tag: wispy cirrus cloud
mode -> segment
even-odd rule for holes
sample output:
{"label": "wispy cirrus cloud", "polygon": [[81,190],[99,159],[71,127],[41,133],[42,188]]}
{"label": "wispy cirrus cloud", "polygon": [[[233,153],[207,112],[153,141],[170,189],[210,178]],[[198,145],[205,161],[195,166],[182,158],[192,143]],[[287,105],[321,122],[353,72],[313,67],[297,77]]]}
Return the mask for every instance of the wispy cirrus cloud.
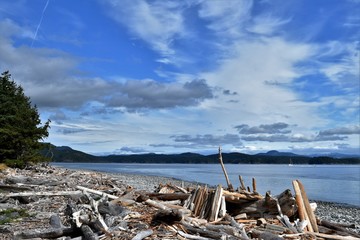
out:
{"label": "wispy cirrus cloud", "polygon": [[268,13],[269,14],[265,14],[259,15],[252,19],[251,23],[246,27],[246,30],[253,33],[264,35],[270,35],[277,32],[281,27],[292,20],[290,18],[286,19],[282,19],[277,17],[275,17]]}
{"label": "wispy cirrus cloud", "polygon": [[[320,72],[324,74],[332,83],[350,91],[355,87],[359,88],[358,82],[359,74],[359,46],[360,42],[352,42],[346,44],[338,42],[330,42],[323,47],[330,49],[326,52],[326,56],[322,55],[323,62],[319,64],[320,68]],[[333,61],[333,58],[337,58],[336,62]]]}
{"label": "wispy cirrus cloud", "polygon": [[224,36],[227,38],[239,37],[242,33],[244,28],[244,24],[251,18],[250,11],[252,7],[253,3],[249,0],[243,1],[227,1],[225,5],[223,1],[202,1],[200,4],[199,17],[204,19],[208,21],[207,26],[210,29],[214,31],[214,33]]}
{"label": "wispy cirrus cloud", "polygon": [[106,9],[110,17],[127,28],[134,36],[149,44],[151,48],[159,53],[162,57],[157,60],[164,63],[168,63],[172,62],[171,58],[175,56],[175,49],[172,45],[177,38],[181,38],[185,33],[184,19],[182,13],[183,9],[182,4],[178,1],[152,1],[151,4],[147,1],[143,0],[129,0],[125,1],[121,0],[107,0],[100,2],[105,2]]}

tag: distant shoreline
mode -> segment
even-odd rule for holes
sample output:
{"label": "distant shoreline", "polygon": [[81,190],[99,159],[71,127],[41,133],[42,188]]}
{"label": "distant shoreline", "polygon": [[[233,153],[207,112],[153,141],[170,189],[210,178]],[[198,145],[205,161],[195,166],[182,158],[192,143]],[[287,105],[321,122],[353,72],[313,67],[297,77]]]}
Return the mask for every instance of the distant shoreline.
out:
{"label": "distant shoreline", "polygon": [[[218,163],[219,155],[217,154],[204,155],[190,152],[177,154],[159,154],[151,153],[141,154],[119,155],[96,156],[89,154],[67,147],[59,147],[53,146],[49,149],[44,149],[43,154],[44,156],[51,151],[53,155],[52,161],[56,162],[89,163],[169,163],[189,163],[194,164],[198,163],[202,164],[213,163]],[[294,164],[292,165],[303,164],[317,165],[326,164],[353,164],[360,165],[360,156],[344,156],[340,158],[328,156],[307,156],[290,153],[284,153],[275,151],[271,151],[266,153],[252,155],[238,152],[222,153],[222,157],[225,164],[231,164],[229,163],[240,164]]]}

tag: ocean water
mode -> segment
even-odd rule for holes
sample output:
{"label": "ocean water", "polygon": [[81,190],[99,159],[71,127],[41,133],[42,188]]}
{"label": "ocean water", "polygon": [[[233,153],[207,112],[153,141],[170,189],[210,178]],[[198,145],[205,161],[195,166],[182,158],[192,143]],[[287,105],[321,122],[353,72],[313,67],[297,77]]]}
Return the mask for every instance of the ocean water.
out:
{"label": "ocean water", "polygon": [[[282,165],[250,164],[226,164],[225,166],[231,183],[236,188],[240,185],[239,180],[239,175],[241,175],[246,185],[252,189],[252,178],[256,178],[257,191],[263,195],[269,190],[273,196],[279,194],[285,190],[290,189],[294,195],[292,181],[297,179],[303,183],[309,199],[342,203],[353,205],[360,207],[360,165],[292,165],[294,166]],[[226,186],[226,181],[220,164],[135,164],[113,163],[51,163],[55,166],[59,166],[71,169],[82,169],[93,170],[112,173],[125,173],[162,176],[208,184],[212,186],[219,184]]]}

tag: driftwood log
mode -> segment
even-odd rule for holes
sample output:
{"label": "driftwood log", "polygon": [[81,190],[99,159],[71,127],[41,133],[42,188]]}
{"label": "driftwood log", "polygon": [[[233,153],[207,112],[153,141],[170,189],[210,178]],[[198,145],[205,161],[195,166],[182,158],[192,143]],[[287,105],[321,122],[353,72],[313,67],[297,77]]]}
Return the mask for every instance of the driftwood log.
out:
{"label": "driftwood log", "polygon": [[[317,219],[316,225],[311,222],[315,218],[314,205],[309,203],[304,187],[299,180],[293,181],[295,193],[295,198],[289,189],[276,196],[272,196],[269,191],[263,196],[258,193],[255,177],[252,181],[252,189],[246,187],[240,175],[239,178],[241,186],[235,191],[229,187],[225,190],[220,184],[216,187],[200,186],[189,188],[175,186],[168,184],[160,185],[156,192],[150,192],[139,191],[120,183],[113,178],[94,172],[73,172],[62,170],[63,175],[53,171],[48,177],[55,178],[52,182],[40,177],[50,171],[41,172],[37,175],[31,172],[30,176],[10,176],[8,181],[5,176],[0,184],[1,194],[0,209],[18,210],[26,206],[34,212],[39,211],[38,205],[42,204],[40,214],[24,219],[23,223],[28,224],[42,220],[37,228],[27,229],[23,228],[14,232],[13,239],[99,239],[103,240],[114,239],[197,239],[201,240],[210,239],[247,239],[251,238],[272,239],[313,239],[318,238],[348,240],[359,239],[360,236],[347,228],[355,225],[343,225]],[[25,204],[18,202],[19,198],[36,196],[35,201]],[[41,183],[50,182],[50,187]],[[52,209],[47,213],[44,209]],[[51,211],[57,212],[62,214],[55,214]],[[59,186],[61,182],[65,183]]]}
{"label": "driftwood log", "polygon": [[223,172],[225,176],[226,181],[228,186],[228,190],[230,191],[234,191],[233,185],[232,185],[230,181],[225,167],[223,161],[222,156],[221,147],[219,147],[219,161],[222,168]]}

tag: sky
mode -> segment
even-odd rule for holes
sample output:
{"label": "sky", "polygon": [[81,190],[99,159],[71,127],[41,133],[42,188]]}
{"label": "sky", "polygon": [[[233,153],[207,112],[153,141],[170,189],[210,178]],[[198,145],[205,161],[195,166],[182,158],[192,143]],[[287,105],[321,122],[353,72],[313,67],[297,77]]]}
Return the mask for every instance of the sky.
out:
{"label": "sky", "polygon": [[0,0],[0,71],[10,70],[13,80],[24,88],[25,93],[37,107],[43,123],[50,119],[51,127],[48,138],[44,140],[58,146],[69,146],[74,149],[97,155],[108,154],[171,153],[193,152],[205,154],[216,153],[220,145],[224,152],[239,152],[252,154],[274,150],[304,154],[324,154],[333,153],[360,154],[360,80],[359,75],[360,55],[360,0],[354,0],[182,0]]}

